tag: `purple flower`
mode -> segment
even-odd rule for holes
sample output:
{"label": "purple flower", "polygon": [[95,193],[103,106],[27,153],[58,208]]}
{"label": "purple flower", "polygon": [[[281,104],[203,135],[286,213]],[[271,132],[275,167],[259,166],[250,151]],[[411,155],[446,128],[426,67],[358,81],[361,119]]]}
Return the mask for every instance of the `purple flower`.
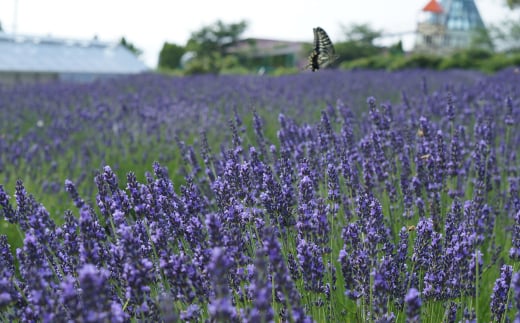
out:
{"label": "purple flower", "polygon": [[455,323],[458,309],[458,305],[457,303],[452,301],[449,304],[446,308],[445,314],[446,320],[447,323]]}
{"label": "purple flower", "polygon": [[[96,195],[96,199],[97,205],[103,217],[103,221],[108,223],[110,218],[111,212],[111,202],[112,200],[109,191],[108,191],[102,175],[99,174],[95,176],[94,180],[98,190],[98,194]],[[84,209],[90,206],[84,206],[80,211]]]}
{"label": "purple flower", "polygon": [[475,274],[476,266],[482,267],[482,260],[480,252],[475,250],[475,235],[467,227],[463,222],[456,229],[456,233],[450,237],[446,237],[447,240],[444,255],[446,267],[446,273],[449,273],[446,284],[449,297],[454,298],[463,295],[474,293]]}
{"label": "purple flower", "polygon": [[274,322],[274,312],[271,304],[273,303],[272,294],[272,286],[269,279],[268,266],[266,254],[263,249],[258,249],[254,266],[254,270],[252,280],[249,288],[251,295],[252,293],[253,306],[249,311],[247,322]]}
{"label": "purple flower", "polygon": [[445,241],[447,245],[454,237],[454,236],[458,234],[457,229],[458,231],[460,225],[463,218],[463,209],[460,200],[457,198],[455,198],[452,203],[451,207],[446,216],[445,225]]}
{"label": "purple flower", "polygon": [[223,246],[222,224],[221,218],[219,214],[214,213],[207,214],[205,222],[209,240],[209,244],[212,246]]}
{"label": "purple flower", "polygon": [[368,97],[366,101],[369,107],[370,119],[371,117],[372,122],[376,128],[380,128],[381,124],[381,116],[379,111],[377,108],[376,103],[376,99],[373,97]]}
{"label": "purple flower", "polygon": [[505,118],[504,121],[507,126],[510,126],[514,124],[514,116],[513,101],[511,97],[512,96],[508,96],[505,101],[507,109],[507,113]]}
{"label": "purple flower", "polygon": [[185,212],[181,213],[185,236],[190,245],[193,250],[202,249],[207,243],[207,238],[205,230],[203,230],[204,226],[203,220],[199,217],[203,214],[207,214],[208,202],[198,187],[191,178],[188,178],[186,185],[181,187],[182,194],[181,196],[181,200],[184,205],[183,208]]}
{"label": "purple flower", "polygon": [[25,188],[22,181],[20,179],[16,181],[16,189],[15,196],[17,204],[17,212],[20,216],[22,215],[26,217],[27,215],[31,210],[31,204]]}
{"label": "purple flower", "polygon": [[463,315],[463,322],[468,323],[477,323],[475,310],[474,309],[464,308]]}
{"label": "purple flower", "polygon": [[118,189],[118,179],[116,175],[112,170],[110,166],[109,167],[108,165],[103,167],[103,172],[102,176],[105,183],[107,183],[112,193],[115,193]]}
{"label": "purple flower", "polygon": [[71,180],[67,179],[65,181],[65,189],[70,195],[74,202],[75,206],[79,209],[80,209],[84,206],[85,202],[84,201],[79,195],[74,184]]}
{"label": "purple flower", "polygon": [[512,245],[509,251],[509,255],[512,260],[516,261],[520,261],[520,209],[514,216],[514,223],[512,233]]}
{"label": "purple flower", "polygon": [[[267,228],[263,232],[264,250],[268,256],[271,266],[273,286],[276,292],[277,299],[282,303],[285,313],[291,316],[293,321],[298,322],[310,322],[310,318],[305,315],[304,309],[301,305],[301,296],[292,279],[283,257],[281,247],[273,229]],[[285,312],[289,309],[291,309],[290,313]]]}
{"label": "purple flower", "polygon": [[10,197],[9,196],[2,185],[0,185],[0,206],[2,210],[1,216],[6,220],[11,223],[15,223],[17,221],[16,214],[14,210],[9,202]]}
{"label": "purple flower", "polygon": [[421,310],[422,302],[419,291],[415,288],[410,288],[405,297],[406,311],[406,321],[412,323],[416,323],[420,322],[421,314]]}
{"label": "purple flower", "polygon": [[344,243],[344,247],[340,251],[338,261],[340,262],[345,284],[346,295],[352,299],[357,299],[362,296],[368,298],[370,287],[370,264],[371,260],[368,253],[365,249],[362,243],[361,238],[362,233],[357,223],[350,223],[342,230],[342,236]]}
{"label": "purple flower", "polygon": [[56,248],[56,227],[55,223],[50,216],[49,212],[41,204],[35,207],[27,219],[29,226],[33,231],[37,238],[47,246],[51,248]]}
{"label": "purple flower", "polygon": [[136,214],[136,218],[142,218],[146,213],[146,211],[149,211],[148,196],[147,196],[149,192],[146,186],[137,182],[136,175],[132,172],[127,173],[127,184],[126,188],[129,192],[130,203],[131,203]]}
{"label": "purple flower", "polygon": [[[234,152],[233,153],[238,156],[238,155],[242,154],[243,150],[242,145],[242,140],[238,132],[237,126],[238,127],[240,127],[241,123],[241,121],[239,121],[235,123],[231,120],[229,120],[228,123],[230,129],[232,133],[232,140]],[[236,113],[235,116],[237,116]]]}
{"label": "purple flower", "polygon": [[335,161],[335,154],[337,146],[336,139],[330,122],[326,111],[321,111],[321,119],[318,125],[318,140],[320,148],[321,155],[325,157],[327,162]]}
{"label": "purple flower", "polygon": [[267,168],[263,175],[262,186],[261,192],[259,196],[266,211],[274,225],[278,225],[283,227],[287,227],[294,222],[290,209],[289,201],[285,200],[281,184],[276,181],[270,168]]}
{"label": "purple flower", "polygon": [[[22,180],[17,180],[15,190],[15,197],[17,204],[15,215],[11,218],[15,221],[12,223],[18,223],[23,231],[28,231],[30,227],[30,221],[39,221],[34,218],[36,212],[36,208],[41,207],[35,200],[33,196],[28,194],[23,184]],[[6,214],[10,211],[4,211]],[[47,219],[43,220],[47,222]]]}
{"label": "purple flower", "polygon": [[508,305],[508,295],[511,283],[512,275],[513,271],[513,267],[508,265],[502,265],[500,277],[496,280],[491,297],[491,303],[490,305],[493,319],[498,322],[502,321],[502,318]]}
{"label": "purple flower", "polygon": [[389,322],[394,315],[392,313],[388,313],[388,308],[387,306],[389,298],[392,292],[391,280],[396,273],[391,257],[385,257],[382,261],[380,268],[372,272],[373,280],[373,311],[375,319],[379,322]]}
{"label": "purple flower", "polygon": [[301,272],[299,265],[294,256],[291,252],[287,256],[287,264],[291,277],[294,281],[296,281],[300,279],[302,275]]}
{"label": "purple flower", "polygon": [[91,263],[100,266],[107,258],[106,242],[107,238],[104,230],[99,223],[97,216],[91,208],[84,206],[80,211],[80,217],[79,221],[80,231],[80,263]]}
{"label": "purple flower", "polygon": [[422,94],[425,96],[429,95],[428,94],[428,87],[427,80],[425,76],[424,75],[421,79],[421,86]]}
{"label": "purple flower", "polygon": [[253,127],[255,132],[256,138],[258,144],[260,149],[260,153],[264,158],[264,159],[268,160],[269,158],[266,147],[266,141],[264,135],[263,122],[262,118],[258,115],[256,108],[253,112]]}
{"label": "purple flower", "polygon": [[432,255],[428,264],[428,268],[424,276],[424,287],[422,293],[425,300],[432,299],[432,298],[437,300],[444,299],[445,297],[444,291],[447,279],[451,275],[445,271],[445,260],[443,256],[444,255],[442,237],[439,233],[435,232],[432,234],[431,245],[431,251]]}
{"label": "purple flower", "polygon": [[459,138],[459,129],[455,129],[451,141],[450,155],[449,160],[447,163],[448,174],[452,177],[455,177],[461,173],[463,173],[462,166],[462,144]]}
{"label": "purple flower", "polygon": [[17,303],[21,303],[21,296],[18,290],[19,283],[15,276],[15,269],[13,261],[13,257],[10,251],[10,247],[8,243],[6,235],[0,235],[0,311],[5,311],[11,306]]}
{"label": "purple flower", "polygon": [[139,316],[142,315],[149,315],[149,310],[146,305],[148,301],[150,292],[151,286],[154,281],[154,263],[148,258],[152,255],[152,250],[147,232],[142,220],[138,220],[132,225],[122,225],[118,227],[117,232],[119,239],[117,243],[123,252],[124,263],[122,265],[121,277],[126,286],[125,296],[128,302],[130,310]]}
{"label": "purple flower", "polygon": [[296,198],[293,185],[295,179],[293,163],[288,155],[287,151],[281,152],[280,165],[278,172],[278,175],[280,179],[281,190],[281,194],[280,198],[283,206],[282,212],[282,216],[283,220],[282,225],[286,226],[293,225],[295,221],[291,211],[292,207],[295,203]]}
{"label": "purple flower", "polygon": [[454,122],[453,121],[455,117],[455,110],[453,102],[452,93],[450,92],[448,92],[447,98],[446,113],[447,119],[452,122]]}
{"label": "purple flower", "polygon": [[3,235],[0,235],[0,277],[9,278],[13,277],[15,274],[15,269],[14,264],[13,257],[10,250],[10,246],[7,239],[7,236]]}
{"label": "purple flower", "polygon": [[332,205],[330,209],[335,218],[337,211],[338,213],[340,198],[341,200],[340,193],[340,185],[338,175],[336,168],[333,164],[329,163],[327,166],[327,182],[328,192],[327,196]]}
{"label": "purple flower", "polygon": [[109,281],[109,274],[107,270],[103,269],[97,269],[93,264],[87,264],[78,270],[78,282],[70,276],[61,284],[61,293],[60,299],[62,304],[66,307],[68,315],[72,321],[91,322],[126,322],[129,318],[127,314],[123,311],[120,303],[113,300],[112,294]]}
{"label": "purple flower", "polygon": [[353,166],[353,161],[352,163],[344,152],[341,158],[341,166],[342,176],[348,189],[352,197],[356,197],[356,193],[359,188],[359,179]]}
{"label": "purple flower", "polygon": [[520,323],[520,272],[517,272],[513,275],[512,280],[512,284],[514,299],[514,301],[516,305],[516,313],[514,321],[516,323]]}
{"label": "purple flower", "polygon": [[308,161],[304,159],[301,164],[299,177],[300,175],[298,206],[298,220],[296,226],[299,236],[310,241],[314,241],[321,246],[326,246],[329,236],[330,226],[328,222],[327,214],[323,199],[316,197],[314,185],[312,179],[311,170],[308,166]]}
{"label": "purple flower", "polygon": [[177,301],[177,300],[188,303],[194,302],[197,298],[200,300],[205,300],[209,292],[209,288],[207,283],[195,264],[193,259],[182,253],[178,254],[167,254],[166,252],[162,252],[160,258],[160,267],[171,289],[173,301]]}
{"label": "purple flower", "polygon": [[65,275],[66,274],[71,274],[75,273],[80,260],[80,243],[78,233],[79,222],[69,210],[64,214],[65,221],[61,227],[57,231],[57,237],[61,245],[55,252],[61,261],[61,267]]}
{"label": "purple flower", "polygon": [[208,271],[209,271],[212,284],[213,293],[210,297],[210,301],[208,307],[208,312],[212,321],[217,322],[238,322],[238,318],[236,310],[234,306],[231,294],[229,290],[228,279],[229,269],[231,266],[230,258],[226,254],[225,249],[217,247],[212,250],[212,254],[211,261],[208,266]]}
{"label": "purple flower", "polygon": [[316,292],[320,292],[323,288],[323,280],[325,273],[325,267],[323,263],[323,254],[321,248],[312,242],[308,242],[304,239],[298,239],[298,243],[297,248],[298,258],[303,278],[305,289]]}
{"label": "purple flower", "polygon": [[181,312],[180,316],[181,320],[186,321],[196,321],[200,318],[200,314],[201,310],[199,305],[195,304],[190,304],[185,311]]}
{"label": "purple flower", "polygon": [[426,269],[428,268],[433,257],[431,242],[433,237],[433,223],[431,219],[423,219],[419,221],[416,227],[417,236],[415,241],[414,248],[411,260],[414,262],[417,269]]}
{"label": "purple flower", "polygon": [[[476,321],[476,316],[504,321],[516,314],[508,308],[520,304],[519,279],[507,266],[496,283],[489,310],[470,306],[463,302],[481,295],[497,265],[514,266],[520,258],[520,183],[517,148],[520,137],[512,127],[519,118],[517,76],[509,70],[491,76],[455,71],[436,73],[409,71],[385,73],[371,71],[329,72],[273,78],[257,77],[201,76],[178,79],[150,74],[91,84],[48,84],[0,86],[0,108],[4,122],[0,134],[0,174],[5,184],[0,187],[0,217],[7,221],[8,238],[0,237],[0,321],[93,321],[267,321],[295,322],[367,320],[376,322],[419,321],[422,308],[435,309],[435,302],[444,305],[436,315],[448,321]],[[69,201],[42,206],[26,189],[38,184],[50,200],[63,174]],[[402,102],[379,104],[372,95],[384,98],[401,88]],[[104,166],[93,181],[88,176],[93,166],[104,160],[113,160],[114,167]],[[500,243],[511,232],[510,258],[504,260]],[[126,186],[115,174],[133,164],[137,168],[126,175]],[[93,207],[78,194],[79,185],[95,198]],[[141,164],[154,157],[152,171],[143,173]],[[262,107],[247,119],[243,118],[249,106]],[[18,180],[10,198],[6,190],[20,175],[26,183]],[[11,249],[23,239],[23,244],[14,258]],[[325,105],[323,113],[315,120],[316,107]],[[37,116],[37,126],[26,116]],[[271,124],[276,115],[280,124]],[[76,211],[66,211],[69,203]]]}
{"label": "purple flower", "polygon": [[28,303],[22,310],[21,319],[25,321],[39,320],[50,321],[57,318],[53,317],[59,303],[56,289],[57,285],[54,280],[54,274],[52,265],[47,260],[50,255],[44,248],[38,240],[32,230],[26,233],[23,249],[17,249],[17,257],[20,263],[20,276],[24,283],[23,294]]}

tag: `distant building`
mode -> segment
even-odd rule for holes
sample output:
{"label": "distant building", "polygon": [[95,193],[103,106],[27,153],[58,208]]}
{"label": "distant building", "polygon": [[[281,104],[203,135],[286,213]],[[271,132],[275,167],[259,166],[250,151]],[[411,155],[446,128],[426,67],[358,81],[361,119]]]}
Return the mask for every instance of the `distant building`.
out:
{"label": "distant building", "polygon": [[[439,54],[446,54],[458,49],[468,48],[474,45],[474,40],[478,38],[482,39],[487,37],[487,32],[474,0],[442,0],[439,2],[435,0],[431,0],[423,7],[417,27],[415,49],[416,52],[425,52]],[[478,43],[479,47],[492,50],[490,42],[483,41]]]}
{"label": "distant building", "polygon": [[254,38],[249,38],[235,42],[227,47],[227,53],[234,54],[238,54],[247,59],[247,65],[268,71],[277,67],[301,67],[306,66],[308,53],[306,49],[310,44],[305,42],[288,41]]}
{"label": "distant building", "polygon": [[147,66],[127,49],[121,45],[101,42],[96,39],[86,41],[59,39],[48,37],[35,37],[12,35],[0,32],[0,82],[7,83],[56,81],[67,81],[86,82],[101,78],[112,77],[122,75],[139,73],[148,70]]}

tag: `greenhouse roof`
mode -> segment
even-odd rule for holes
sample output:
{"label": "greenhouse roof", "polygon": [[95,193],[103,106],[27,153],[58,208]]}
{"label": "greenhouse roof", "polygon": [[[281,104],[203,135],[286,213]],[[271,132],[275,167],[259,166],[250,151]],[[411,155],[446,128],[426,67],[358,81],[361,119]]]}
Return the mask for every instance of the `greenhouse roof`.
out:
{"label": "greenhouse roof", "polygon": [[148,69],[146,65],[137,58],[134,54],[124,47],[116,43],[107,43],[96,40],[83,41],[79,40],[60,39],[48,37],[34,37],[4,34],[0,32],[0,71],[6,72],[39,72],[72,73],[120,74],[132,74],[142,72]]}
{"label": "greenhouse roof", "polygon": [[444,24],[448,30],[464,30],[462,31],[472,30],[485,29],[485,26],[479,12],[474,0],[441,0],[441,5],[446,11],[445,21]]}

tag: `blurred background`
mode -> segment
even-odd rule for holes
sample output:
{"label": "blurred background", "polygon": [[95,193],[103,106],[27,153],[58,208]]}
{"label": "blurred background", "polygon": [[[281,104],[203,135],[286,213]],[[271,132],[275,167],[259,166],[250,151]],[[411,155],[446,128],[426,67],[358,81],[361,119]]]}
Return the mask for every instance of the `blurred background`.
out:
{"label": "blurred background", "polygon": [[150,71],[158,71],[180,75],[206,73],[251,74],[277,74],[296,73],[305,66],[308,54],[312,50],[313,28],[319,26],[326,30],[335,46],[339,58],[333,68],[345,68],[400,69],[410,67],[420,67],[437,69],[458,68],[472,68],[489,72],[520,63],[517,53],[520,47],[520,0],[408,0],[392,1],[382,0],[348,1],[327,0],[318,2],[304,1],[266,1],[251,3],[236,0],[175,2],[155,0],[147,1],[121,1],[3,0],[0,5],[0,81],[13,82],[57,80],[87,81],[101,77]]}

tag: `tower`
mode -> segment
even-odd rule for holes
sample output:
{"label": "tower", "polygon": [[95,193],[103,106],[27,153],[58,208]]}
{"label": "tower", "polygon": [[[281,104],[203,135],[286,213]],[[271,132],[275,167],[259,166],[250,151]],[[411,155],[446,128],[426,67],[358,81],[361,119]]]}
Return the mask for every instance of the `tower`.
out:
{"label": "tower", "polygon": [[415,51],[424,52],[433,52],[437,53],[441,51],[444,45],[444,42],[446,30],[443,20],[444,16],[444,8],[435,0],[430,0],[422,9],[417,27],[417,33],[416,38]]}
{"label": "tower", "polygon": [[[422,10],[417,27],[415,50],[419,52],[426,52],[438,54],[446,54],[458,49],[468,48],[476,45],[475,39],[488,39],[486,29],[474,0],[439,0],[430,0]],[[486,49],[492,49],[489,41],[479,41],[478,47]]]}

